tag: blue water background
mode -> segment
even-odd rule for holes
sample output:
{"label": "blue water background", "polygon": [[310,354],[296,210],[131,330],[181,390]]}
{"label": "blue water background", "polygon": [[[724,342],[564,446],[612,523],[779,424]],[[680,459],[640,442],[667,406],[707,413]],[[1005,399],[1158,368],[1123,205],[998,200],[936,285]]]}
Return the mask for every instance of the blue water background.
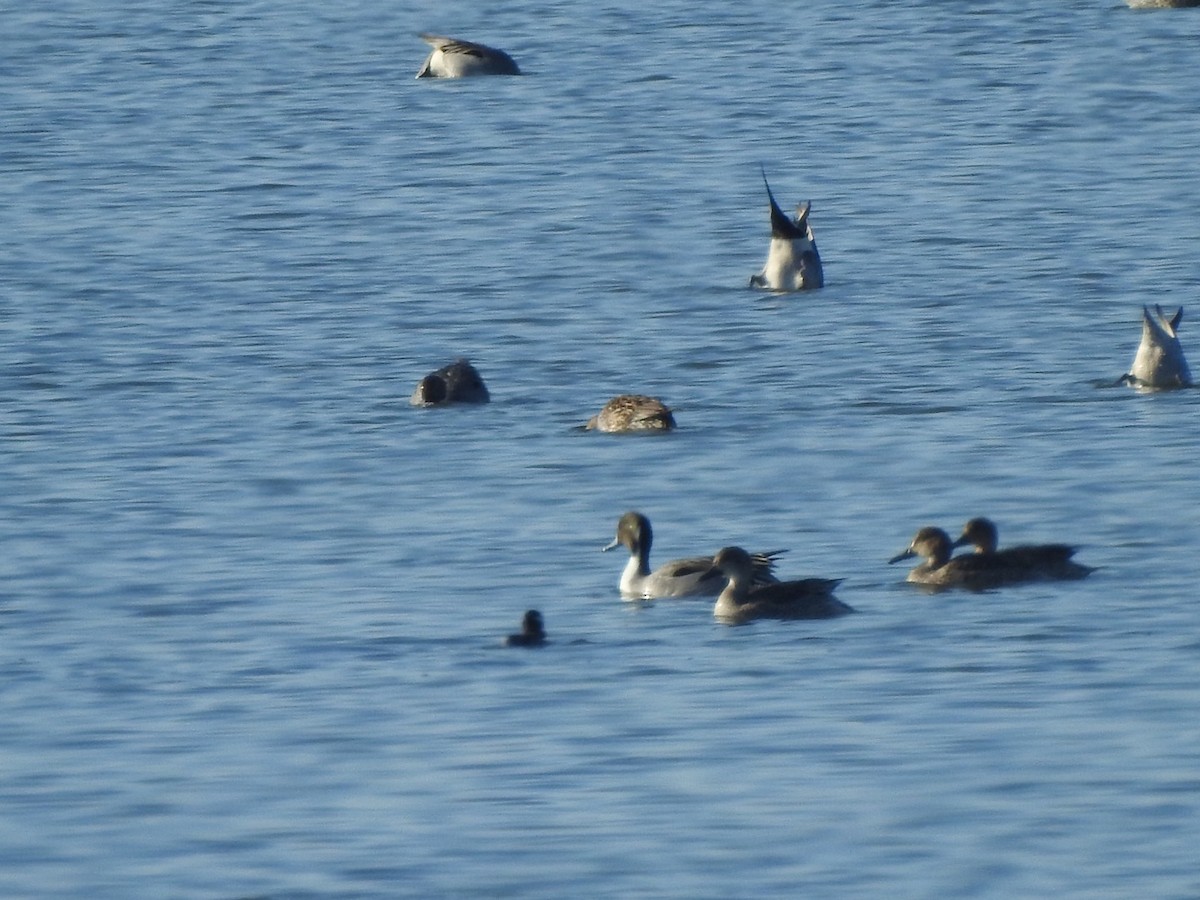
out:
{"label": "blue water background", "polygon": [[[1196,90],[1200,10],[1134,12],[1115,0],[785,4],[357,2],[103,4],[52,0],[0,9],[0,893],[6,897],[1194,897],[1200,894],[1199,391],[1148,395],[1110,386],[1134,358],[1142,304],[1185,305],[1182,339],[1200,365],[1200,91]],[[788,549],[781,575],[844,577],[839,596],[860,612],[839,621],[717,625],[706,602],[622,604],[615,589],[623,558],[598,552],[629,507],[651,516],[658,561],[728,545]],[[980,513],[999,522],[1002,541],[1071,540],[1097,572],[1081,583],[1031,585],[978,596],[919,594],[886,562],[925,523],[953,530]],[[785,206],[809,199],[829,285],[818,293],[775,297],[745,288],[765,257],[768,232],[760,163]],[[416,81],[425,29],[504,46],[528,74],[512,80]],[[680,430],[664,438],[626,439],[575,431],[610,395],[657,393],[675,408]],[[406,400],[421,375],[462,354],[479,365],[494,399],[481,409],[416,410]],[[527,607],[542,609],[553,643],[533,654],[499,647]]]}

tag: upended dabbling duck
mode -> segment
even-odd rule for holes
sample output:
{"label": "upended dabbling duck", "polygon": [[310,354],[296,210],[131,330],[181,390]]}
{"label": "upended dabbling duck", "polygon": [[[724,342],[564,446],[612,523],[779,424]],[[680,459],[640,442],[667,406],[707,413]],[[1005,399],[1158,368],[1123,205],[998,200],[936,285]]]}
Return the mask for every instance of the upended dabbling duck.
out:
{"label": "upended dabbling duck", "polygon": [[[635,511],[629,511],[620,518],[614,540],[602,549],[606,551],[624,545],[630,552],[630,557],[622,573],[619,584],[620,593],[624,599],[656,599],[703,596],[717,596],[725,586],[726,578],[715,568],[711,557],[705,556],[676,559],[666,563],[654,570],[650,569],[649,557],[653,539],[653,533],[647,517]],[[753,580],[761,585],[777,581],[772,572],[776,557],[785,551],[778,550],[751,556]]]}
{"label": "upended dabbling duck", "polygon": [[623,394],[610,399],[598,413],[590,418],[583,429],[614,433],[650,433],[670,431],[676,427],[672,411],[658,398],[645,395]]}
{"label": "upended dabbling duck", "polygon": [[1143,390],[1159,390],[1190,387],[1193,382],[1178,333],[1184,309],[1180,307],[1170,319],[1157,304],[1152,315],[1149,307],[1143,306],[1142,336],[1129,372],[1122,376],[1119,381]]}
{"label": "upended dabbling duck", "polygon": [[1020,556],[1006,557],[1001,553],[980,552],[951,556],[956,545],[942,529],[927,525],[919,530],[907,549],[888,560],[893,564],[902,560],[917,557],[926,560],[908,573],[906,581],[937,588],[963,588],[976,591],[1008,585],[1057,577],[1081,577],[1091,570],[1081,566],[1082,573],[1070,576],[1048,574],[1048,570],[1032,565]]}
{"label": "upended dabbling duck", "polygon": [[998,528],[989,518],[976,517],[967,522],[960,537],[953,542],[953,547],[974,546],[974,556],[988,559],[1008,573],[1011,581],[1059,580],[1083,579],[1095,569],[1072,560],[1077,548],[1063,544],[1020,545],[998,550]]}
{"label": "upended dabbling duck", "polygon": [[430,77],[455,78],[489,75],[517,75],[521,74],[516,62],[504,51],[474,42],[426,33],[418,36],[433,48],[416,76],[420,78]]}
{"label": "upended dabbling duck", "polygon": [[764,172],[763,179],[769,199],[771,225],[771,238],[767,259],[762,271],[750,277],[750,286],[759,287],[778,292],[788,292],[821,288],[824,284],[822,264],[813,232],[808,220],[811,204],[807,203],[798,208],[796,217],[791,220],[775,201]]}
{"label": "upended dabbling duck", "polygon": [[839,616],[854,611],[832,594],[841,579],[812,578],[756,585],[754,581],[755,559],[742,548],[732,546],[721,549],[712,560],[712,564],[728,582],[719,595],[713,610],[715,618],[734,624],[762,618],[793,619],[815,619]]}
{"label": "upended dabbling duck", "polygon": [[411,405],[430,407],[457,403],[480,404],[489,402],[490,396],[487,388],[477,369],[466,358],[461,358],[425,376],[418,384],[410,398]]}

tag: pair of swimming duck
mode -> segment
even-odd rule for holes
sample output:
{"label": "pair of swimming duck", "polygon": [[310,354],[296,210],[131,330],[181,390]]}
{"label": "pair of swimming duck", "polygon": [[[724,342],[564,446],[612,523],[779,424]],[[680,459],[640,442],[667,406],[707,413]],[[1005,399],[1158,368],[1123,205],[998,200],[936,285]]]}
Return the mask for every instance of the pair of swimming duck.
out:
{"label": "pair of swimming duck", "polygon": [[[906,581],[939,588],[959,587],[971,590],[982,590],[1025,582],[1049,580],[1071,580],[1085,577],[1095,569],[1072,560],[1077,548],[1063,544],[1023,545],[998,550],[998,530],[991,520],[979,516],[967,522],[961,535],[953,542],[944,530],[931,526],[921,527],[906,550],[888,560],[890,565],[912,557],[926,560],[911,570]],[[975,552],[953,556],[954,548],[973,545]]]}
{"label": "pair of swimming duck", "polygon": [[713,613],[717,618],[732,622],[742,622],[760,618],[825,618],[852,612],[851,608],[834,597],[832,592],[841,580],[814,578],[782,582],[773,573],[774,566],[782,550],[752,553],[735,546],[724,547],[713,556],[699,556],[673,560],[652,571],[649,560],[654,535],[649,520],[641,513],[630,510],[619,519],[615,538],[604,550],[624,546],[631,554],[619,581],[620,593],[627,599],[655,599],[709,596],[717,598]]}

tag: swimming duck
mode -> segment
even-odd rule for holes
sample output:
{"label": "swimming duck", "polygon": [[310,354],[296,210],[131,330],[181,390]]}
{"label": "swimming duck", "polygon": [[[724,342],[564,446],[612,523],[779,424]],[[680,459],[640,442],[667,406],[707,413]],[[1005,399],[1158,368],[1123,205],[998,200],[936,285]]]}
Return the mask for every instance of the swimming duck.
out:
{"label": "swimming duck", "polygon": [[823,287],[823,270],[814,235],[808,220],[811,204],[807,202],[798,208],[795,219],[790,219],[776,203],[763,170],[762,175],[769,199],[772,235],[767,260],[761,272],[750,277],[750,285],[780,292],[796,291]]}
{"label": "swimming duck", "polygon": [[1095,570],[1072,560],[1076,548],[1063,544],[1021,545],[998,550],[998,529],[992,521],[982,516],[967,521],[961,536],[951,544],[955,547],[974,545],[976,555],[991,558],[1008,572],[1010,581],[1037,580],[1074,579],[1083,578]]}
{"label": "swimming duck", "polygon": [[520,71],[514,60],[504,51],[481,44],[422,32],[418,37],[434,48],[415,77],[434,77],[455,78],[482,75],[519,75]]}
{"label": "swimming duck", "polygon": [[1132,8],[1190,8],[1200,6],[1200,0],[1126,0],[1127,4]]}
{"label": "swimming duck", "polygon": [[952,557],[953,543],[944,530],[930,525],[919,530],[907,549],[888,560],[890,565],[909,558],[920,557],[927,560],[908,572],[907,581],[934,587],[960,587],[976,591],[999,586],[1013,581],[1013,572],[987,554],[969,554]]}
{"label": "swimming duck", "polygon": [[852,608],[835,598],[832,593],[841,580],[835,579],[812,578],[759,585],[754,584],[755,564],[754,558],[740,547],[731,546],[721,549],[712,560],[712,564],[728,582],[719,595],[714,608],[714,616],[724,621],[736,624],[760,618],[804,619],[829,618],[852,612]]}
{"label": "swimming duck", "polygon": [[424,377],[414,391],[409,402],[415,406],[432,406],[453,403],[487,403],[490,399],[489,393],[479,373],[466,358],[461,358]]}
{"label": "swimming duck", "polygon": [[675,421],[671,410],[656,398],[643,395],[626,394],[617,396],[608,401],[599,413],[590,418],[583,428],[587,430],[596,430],[615,433],[651,431],[667,431],[675,428]]}
{"label": "swimming duck", "polygon": [[544,645],[546,640],[543,618],[539,611],[530,609],[524,615],[522,621],[522,629],[520,633],[509,635],[505,640],[505,646],[538,647]]}
{"label": "swimming duck", "polygon": [[[673,560],[652,571],[649,564],[653,535],[649,519],[636,511],[629,511],[620,518],[614,540],[602,550],[607,551],[623,545],[630,551],[630,558],[622,573],[619,585],[621,596],[626,599],[652,599],[703,596],[718,596],[727,581],[714,566],[711,558],[705,556]],[[758,584],[774,583],[777,579],[772,574],[775,558],[785,551],[779,550],[752,555],[754,581]]]}
{"label": "swimming duck", "polygon": [[1183,313],[1182,306],[1168,321],[1161,307],[1156,305],[1153,317],[1147,307],[1143,307],[1142,337],[1130,372],[1120,378],[1120,382],[1143,388],[1160,389],[1188,387],[1192,384],[1190,373],[1177,332]]}

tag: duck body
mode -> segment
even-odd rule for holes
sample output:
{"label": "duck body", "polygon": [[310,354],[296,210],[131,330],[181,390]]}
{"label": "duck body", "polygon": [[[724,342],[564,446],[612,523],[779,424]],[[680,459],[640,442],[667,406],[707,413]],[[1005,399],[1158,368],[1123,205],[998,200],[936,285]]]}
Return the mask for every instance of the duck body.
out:
{"label": "duck body", "polygon": [[[631,511],[624,514],[619,521],[615,538],[604,550],[625,546],[630,552],[630,557],[623,570],[619,584],[620,595],[626,600],[643,600],[694,597],[716,597],[725,586],[726,578],[713,566],[712,557],[700,556],[673,560],[652,571],[650,567],[649,558],[653,535],[648,518],[637,512]],[[768,584],[776,581],[773,572],[775,558],[784,551],[772,551],[752,555],[753,580],[757,584]]]}
{"label": "duck body", "polygon": [[1136,387],[1160,390],[1192,386],[1192,380],[1178,335],[1178,327],[1181,321],[1183,310],[1181,306],[1170,320],[1165,315],[1161,307],[1156,305],[1152,314],[1148,307],[1143,306],[1142,337],[1130,370],[1121,380]]}
{"label": "duck body", "polygon": [[410,403],[415,406],[434,406],[461,403],[482,404],[490,401],[489,392],[479,373],[468,360],[461,358],[425,376],[417,386],[410,398]]}
{"label": "duck body", "polygon": [[813,232],[808,221],[811,203],[798,207],[796,218],[789,218],[776,203],[763,171],[763,180],[768,194],[772,234],[766,262],[762,270],[750,278],[750,285],[778,292],[789,292],[820,288],[824,285],[823,269]]}
{"label": "duck body", "polygon": [[504,642],[505,646],[512,647],[540,647],[546,643],[546,635],[542,614],[537,610],[527,610],[523,617],[521,633],[508,635]]}
{"label": "duck body", "polygon": [[1154,8],[1187,8],[1200,7],[1200,0],[1126,0],[1128,6],[1135,9]]}
{"label": "duck body", "polygon": [[1095,570],[1072,559],[1077,548],[1062,543],[1018,545],[998,550],[998,530],[990,518],[976,517],[967,522],[960,537],[953,542],[952,547],[974,546],[974,556],[988,559],[997,569],[1008,573],[1009,583],[1044,580],[1073,580],[1085,577]]}
{"label": "duck body", "polygon": [[677,427],[672,412],[660,399],[644,395],[625,394],[616,396],[607,402],[600,412],[590,418],[585,425],[585,429],[613,433],[652,432],[668,431]]}
{"label": "duck body", "polygon": [[945,530],[932,526],[926,526],[919,530],[906,550],[889,559],[889,565],[911,558],[921,558],[925,560],[910,571],[905,579],[909,582],[939,588],[961,587],[971,590],[982,590],[1004,584],[1003,571],[991,560],[982,555],[970,554],[952,558],[953,544]]}
{"label": "duck body", "polygon": [[[951,556],[955,545],[943,529],[927,526],[919,530],[907,549],[890,559],[888,563],[895,563],[908,558],[919,557],[926,560],[908,572],[906,581],[934,588],[959,588],[978,591],[1051,578],[1048,570],[1032,567],[1028,558],[1020,554],[1006,556],[1002,553],[974,553]],[[1080,567],[1085,575],[1092,570]]]}
{"label": "duck body", "polygon": [[714,606],[714,616],[723,621],[736,624],[762,618],[785,619],[817,619],[830,618],[853,612],[852,608],[832,595],[841,579],[810,578],[762,584],[754,584],[754,558],[740,547],[725,547],[710,562],[726,582]]}
{"label": "duck body", "polygon": [[416,77],[420,78],[429,77],[456,78],[489,75],[519,75],[520,71],[515,61],[504,51],[481,44],[422,32],[419,37],[433,48]]}

